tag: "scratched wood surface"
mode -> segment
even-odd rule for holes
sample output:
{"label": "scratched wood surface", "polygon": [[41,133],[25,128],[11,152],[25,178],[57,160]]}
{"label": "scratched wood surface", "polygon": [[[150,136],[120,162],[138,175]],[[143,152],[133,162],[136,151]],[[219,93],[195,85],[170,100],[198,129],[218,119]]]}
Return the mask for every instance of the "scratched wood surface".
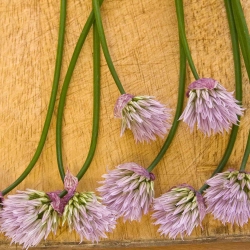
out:
{"label": "scratched wood surface", "polygon": [[[0,44],[0,128],[1,190],[12,183],[25,169],[36,149],[47,110],[52,83],[56,53],[60,1],[1,0],[0,5],[0,23],[1,27]],[[179,65],[178,35],[174,1],[132,0],[121,1],[113,0],[105,0],[102,9],[103,20],[109,47],[115,65],[126,92],[138,95],[152,95],[172,109],[173,117],[177,100]],[[218,80],[230,91],[234,91],[234,72],[230,38],[225,9],[223,1],[185,0],[185,6],[187,35],[195,64],[201,77],[212,77]],[[109,72],[106,62],[102,56],[101,70],[102,74],[100,134],[96,154],[90,168],[78,186],[78,190],[87,191],[96,189],[101,178],[108,168],[112,169],[119,164],[132,161],[146,167],[151,163],[164,142],[162,138],[150,144],[135,144],[131,134],[128,130],[123,137],[119,137],[120,121],[113,118],[113,107],[119,93]],[[156,176],[155,187],[157,197],[176,184],[188,183],[198,189],[215,169],[223,154],[229,138],[228,134],[213,136],[207,139],[199,132],[190,133],[186,125],[181,123],[174,140],[167,153],[154,172]],[[63,142],[64,164],[76,175],[87,155],[91,136],[92,108],[92,34],[90,33],[79,58],[68,93],[63,126]],[[57,169],[55,143],[55,125],[57,110],[56,108],[44,150],[34,169],[25,181],[14,190],[29,188],[47,191],[62,189],[62,184]],[[154,242],[157,246],[162,241],[172,244],[180,244],[179,240],[174,242],[160,236],[149,215],[143,217],[141,222],[124,223],[120,219],[116,229],[103,244],[107,248],[114,243],[123,246],[133,241]],[[64,56],[60,85],[61,86],[75,45],[82,28],[91,9],[91,1],[69,0],[67,8],[67,21]],[[208,214],[203,222],[204,229],[196,228],[190,237],[185,237],[184,241],[190,242],[201,239],[205,242],[212,238],[217,239],[224,238],[228,241],[245,239],[250,233],[250,224],[243,227],[223,225]],[[243,66],[243,106],[247,109],[242,119],[236,144],[226,168],[238,168],[243,154],[250,122],[250,86],[245,69]],[[69,233],[67,227],[59,228],[56,236],[50,236],[46,242],[42,242],[41,246],[78,244],[80,238],[74,233]],[[250,24],[250,0],[241,0],[249,26]],[[1,234],[0,240],[3,247],[10,241]],[[187,84],[194,80],[188,68],[187,75]]]}

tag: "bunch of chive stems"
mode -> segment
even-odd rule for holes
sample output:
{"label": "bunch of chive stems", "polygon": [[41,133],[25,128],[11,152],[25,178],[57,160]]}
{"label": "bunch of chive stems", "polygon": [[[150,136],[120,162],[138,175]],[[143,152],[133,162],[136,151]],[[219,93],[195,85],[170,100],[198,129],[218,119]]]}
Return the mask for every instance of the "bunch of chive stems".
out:
{"label": "bunch of chive stems", "polygon": [[[65,77],[61,93],[58,107],[56,129],[56,145],[58,168],[62,181],[64,180],[65,174],[62,157],[62,126],[63,114],[67,93],[72,75],[82,48],[88,34],[93,23],[96,18],[96,31],[94,35],[96,37],[94,45],[95,56],[94,65],[94,76],[93,80],[94,84],[93,113],[92,136],[88,154],[86,159],[82,167],[76,177],[80,180],[87,171],[94,156],[97,142],[99,126],[100,100],[100,53],[98,48],[99,38],[102,46],[103,51],[112,75],[117,86],[121,93],[125,93],[124,89],[120,81],[110,56],[102,24],[100,12],[100,7],[104,0],[93,0],[93,8],[95,12],[91,12],[85,24],[77,42]],[[33,158],[25,170],[15,182],[2,191],[2,195],[6,195],[8,193],[24,180],[33,168],[38,160],[44,146],[47,136],[54,108],[55,104],[59,81],[62,61],[66,14],[66,0],[61,0],[61,7],[57,54],[54,78],[50,101],[44,126],[38,146]],[[180,47],[180,52],[181,56],[180,61],[180,75],[177,108],[173,124],[168,136],[159,153],[147,169],[151,172],[161,159],[170,145],[173,139],[179,123],[178,119],[181,113],[183,105],[185,89],[185,83],[186,61],[185,55],[181,46]],[[67,191],[63,190],[60,195],[60,197],[66,196]]]}
{"label": "bunch of chive stems", "polygon": [[[77,176],[79,181],[86,172],[93,158],[95,151],[98,136],[99,124],[100,96],[100,58],[99,43],[101,43],[102,49],[111,73],[118,88],[121,93],[125,93],[124,89],[117,74],[110,56],[101,20],[100,7],[103,1],[93,0],[93,9],[88,18],[80,35],[73,54],[66,74],[61,93],[59,102],[56,129],[56,142],[58,166],[59,171],[62,181],[65,175],[62,159],[62,125],[63,111],[68,89],[73,72],[83,45],[94,21],[96,21],[96,26],[95,36],[98,37],[95,41],[94,48],[95,53],[94,66],[94,85],[93,112],[92,137],[89,152],[85,161]],[[236,96],[237,100],[242,101],[242,77],[240,55],[240,49],[242,54],[249,79],[250,79],[250,38],[248,30],[241,5],[239,0],[224,0],[225,3],[230,31],[233,51],[233,56],[234,60]],[[185,33],[183,2],[182,0],[175,0],[178,19],[178,23],[180,42],[180,67],[179,86],[177,107],[173,124],[168,136],[159,153],[147,169],[150,173],[154,169],[161,159],[170,145],[176,132],[179,123],[178,119],[182,111],[185,85],[186,59],[195,78],[199,80],[199,76],[193,62]],[[61,0],[60,20],[57,51],[54,76],[49,105],[41,136],[36,150],[32,159],[22,174],[9,186],[2,191],[3,196],[7,194],[24,180],[33,168],[39,158],[45,144],[53,112],[55,107],[56,95],[57,95],[62,63],[64,40],[66,13],[66,0]],[[222,171],[230,156],[235,143],[238,131],[238,125],[233,125],[227,147],[223,156],[217,168],[212,175]],[[205,185],[200,188],[201,193],[208,187]],[[67,193],[64,191],[59,195],[62,197]]]}

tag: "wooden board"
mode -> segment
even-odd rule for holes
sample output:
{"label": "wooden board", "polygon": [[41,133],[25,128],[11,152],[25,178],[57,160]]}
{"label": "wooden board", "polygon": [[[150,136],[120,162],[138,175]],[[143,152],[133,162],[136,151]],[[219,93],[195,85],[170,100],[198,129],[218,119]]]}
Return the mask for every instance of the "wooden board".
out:
{"label": "wooden board", "polygon": [[[56,53],[60,1],[1,0],[0,5],[0,22],[1,26],[0,47],[0,73],[1,77],[0,94],[0,134],[1,188],[5,188],[15,180],[25,169],[36,149],[46,115],[52,83]],[[170,107],[174,116],[177,99],[179,64],[178,32],[174,1],[132,0],[121,1],[105,0],[102,9],[103,19],[107,40],[114,63],[125,89],[129,93],[139,95],[152,95]],[[229,30],[223,1],[185,0],[185,7],[187,35],[194,61],[201,77],[213,77],[219,81],[230,91],[234,90],[234,70]],[[113,108],[119,93],[109,72],[106,62],[102,56],[101,69],[102,73],[100,134],[96,154],[89,170],[79,184],[78,189],[84,191],[95,191],[103,173],[119,164],[132,161],[146,167],[151,163],[165,140],[160,139],[150,144],[135,144],[131,134],[128,130],[120,139],[120,121],[113,118]],[[221,159],[229,138],[228,134],[214,136],[207,138],[197,131],[191,133],[185,124],[181,123],[172,145],[154,172],[156,176],[155,187],[157,197],[176,184],[187,183],[198,189],[211,174]],[[78,61],[68,93],[63,126],[63,141],[64,163],[75,175],[87,156],[91,135],[92,109],[92,34],[90,33]],[[57,169],[55,142],[55,125],[57,110],[56,108],[44,150],[34,169],[25,181],[18,186],[19,190],[30,188],[47,191],[62,189],[62,184]],[[149,215],[143,217],[141,222],[124,223],[120,219],[116,229],[105,242],[106,249],[115,242],[121,244],[133,241],[151,242],[150,246],[159,245],[161,241],[174,242],[160,236]],[[67,23],[63,66],[60,84],[61,87],[75,45],[82,28],[91,9],[91,1],[69,0],[67,8]],[[190,237],[185,237],[184,241],[192,242],[198,239],[218,239],[227,237],[226,242],[250,235],[250,224],[243,227],[223,225],[208,214],[203,223],[204,229],[196,228]],[[242,119],[236,144],[226,168],[238,168],[243,154],[250,122],[250,85],[243,65],[243,105],[246,110]],[[76,233],[69,233],[67,227],[59,228],[56,236],[50,236],[45,244],[56,245],[78,244],[79,238]],[[245,14],[250,26],[250,1],[242,0]],[[187,85],[194,80],[188,68]],[[1,244],[6,245],[10,240],[0,235]],[[178,240],[174,243],[183,242]]]}

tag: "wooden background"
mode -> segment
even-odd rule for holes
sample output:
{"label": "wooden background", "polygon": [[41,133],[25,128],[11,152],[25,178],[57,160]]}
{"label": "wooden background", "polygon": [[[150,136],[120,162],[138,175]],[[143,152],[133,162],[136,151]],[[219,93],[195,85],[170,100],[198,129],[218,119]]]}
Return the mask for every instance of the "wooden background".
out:
{"label": "wooden background", "polygon": [[[7,187],[23,172],[33,155],[37,146],[47,111],[53,77],[57,43],[60,1],[46,0],[0,0],[0,74],[1,78],[0,93],[0,129],[1,189]],[[103,20],[109,47],[115,65],[126,92],[138,95],[152,95],[170,107],[174,116],[177,99],[179,66],[178,32],[174,1],[158,0],[105,0],[102,9]],[[223,0],[185,0],[186,30],[194,61],[201,77],[212,77],[218,80],[230,91],[234,91],[234,70],[230,37]],[[78,191],[96,190],[102,174],[119,164],[132,161],[147,167],[157,154],[164,141],[160,139],[150,144],[135,144],[130,130],[120,139],[120,121],[113,118],[113,108],[119,93],[109,72],[106,62],[102,56],[101,70],[102,74],[100,134],[96,154],[90,168],[78,186]],[[198,189],[210,175],[220,161],[228,141],[228,134],[205,137],[199,132],[190,133],[186,124],[181,123],[174,140],[167,153],[154,172],[156,176],[155,187],[157,197],[176,184],[187,183]],[[64,163],[76,175],[86,157],[90,143],[92,116],[92,31],[84,46],[75,70],[68,93],[63,126],[63,141]],[[144,246],[144,249],[152,249],[156,245],[225,241],[250,241],[250,224],[241,227],[228,225],[224,226],[208,214],[203,222],[204,230],[197,228],[190,237],[185,237],[184,242],[178,239],[175,242],[160,236],[149,215],[143,217],[141,222],[124,223],[119,219],[116,230],[97,246],[84,242],[79,247],[126,247]],[[55,145],[55,135],[56,107],[44,150],[35,168],[18,189],[30,188],[47,191],[62,189],[62,184],[57,169]],[[69,0],[67,7],[67,21],[64,56],[60,85],[61,86],[75,45],[82,28],[91,9],[91,0]],[[243,105],[246,110],[242,119],[236,144],[226,168],[238,168],[243,154],[250,122],[250,86],[245,69],[243,66]],[[80,238],[74,233],[69,233],[67,227],[59,228],[57,236],[50,236],[46,242],[42,241],[41,246],[77,246]],[[250,26],[250,0],[241,0],[245,15]],[[1,246],[5,248],[9,241],[1,234]],[[187,85],[195,79],[188,68]]]}

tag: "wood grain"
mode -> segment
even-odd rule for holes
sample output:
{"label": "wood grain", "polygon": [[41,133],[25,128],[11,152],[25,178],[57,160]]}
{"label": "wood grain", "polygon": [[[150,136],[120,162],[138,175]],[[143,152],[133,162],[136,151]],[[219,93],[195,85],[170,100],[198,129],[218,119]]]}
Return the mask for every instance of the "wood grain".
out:
{"label": "wood grain", "polygon": [[[101,242],[97,245],[85,243],[80,244],[68,242],[66,243],[45,244],[41,244],[41,246],[32,248],[35,250],[40,250],[45,249],[50,250],[61,249],[84,250],[98,249],[99,250],[109,249],[122,250],[159,250],[163,249],[180,250],[189,250],[187,249],[196,250],[205,250],[209,249],[222,250],[236,250],[240,248],[249,249],[250,245],[250,242],[247,242],[248,238],[243,237],[239,237],[233,240],[229,237],[222,240],[210,237],[206,239],[197,238],[196,240],[176,241],[168,241],[160,240],[156,241],[152,240],[148,241],[127,241],[121,242],[113,241]],[[11,249],[22,249],[21,246],[12,245],[7,248]],[[0,245],[0,249],[6,249],[6,245]]]}
{"label": "wood grain", "polygon": [[[34,153],[39,140],[48,105],[53,77],[58,30],[59,8],[59,1],[1,0],[0,5],[0,22],[1,26],[0,47],[0,73],[1,77],[0,94],[0,148],[1,170],[1,189],[7,187],[23,172]],[[127,92],[138,95],[152,95],[175,111],[177,99],[179,56],[177,24],[174,1],[132,0],[121,1],[115,0],[105,0],[102,9],[103,20],[110,51],[120,78]],[[213,77],[219,81],[230,91],[234,91],[234,78],[232,50],[225,9],[223,1],[185,0],[185,7],[187,35],[194,61],[201,77]],[[95,157],[90,168],[78,186],[78,190],[96,190],[102,174],[119,164],[132,161],[146,167],[151,163],[164,142],[160,139],[150,144],[135,144],[131,134],[128,130],[123,137],[119,137],[120,121],[113,119],[113,107],[119,93],[109,72],[106,62],[102,56],[101,70],[102,74],[100,135]],[[185,124],[181,123],[172,145],[154,172],[157,178],[155,183],[156,197],[165,192],[175,184],[188,183],[198,189],[215,169],[223,154],[229,138],[228,134],[213,136],[207,139],[198,131],[191,133]],[[64,164],[76,175],[87,156],[91,135],[92,109],[92,31],[84,46],[77,64],[69,89],[65,111],[63,130],[63,142]],[[56,108],[44,150],[35,168],[24,182],[18,186],[19,190],[30,188],[47,191],[62,189],[62,184],[57,169],[55,145],[55,125],[57,110]],[[160,236],[149,215],[143,217],[141,222],[124,223],[120,219],[114,233],[108,235],[106,247],[111,246],[114,241],[119,243],[136,241],[155,242],[163,241],[173,245],[174,242]],[[61,86],[78,37],[91,9],[91,1],[69,0],[67,8],[67,23],[63,66],[60,84]],[[204,229],[196,228],[190,237],[185,237],[184,242],[201,238],[241,237],[250,235],[250,224],[243,227],[223,225],[208,214],[203,223]],[[242,119],[236,144],[226,168],[238,168],[243,154],[250,122],[250,85],[243,65],[243,105],[246,110]],[[68,232],[68,228],[62,227],[56,236],[49,236],[47,243],[65,245],[79,242],[78,234]],[[250,1],[241,0],[249,26],[250,24]],[[2,246],[10,242],[1,234],[0,238]],[[194,80],[188,68],[187,84]],[[187,249],[185,244],[177,249]],[[206,249],[201,245],[199,249]],[[247,167],[250,170],[249,161]]]}

